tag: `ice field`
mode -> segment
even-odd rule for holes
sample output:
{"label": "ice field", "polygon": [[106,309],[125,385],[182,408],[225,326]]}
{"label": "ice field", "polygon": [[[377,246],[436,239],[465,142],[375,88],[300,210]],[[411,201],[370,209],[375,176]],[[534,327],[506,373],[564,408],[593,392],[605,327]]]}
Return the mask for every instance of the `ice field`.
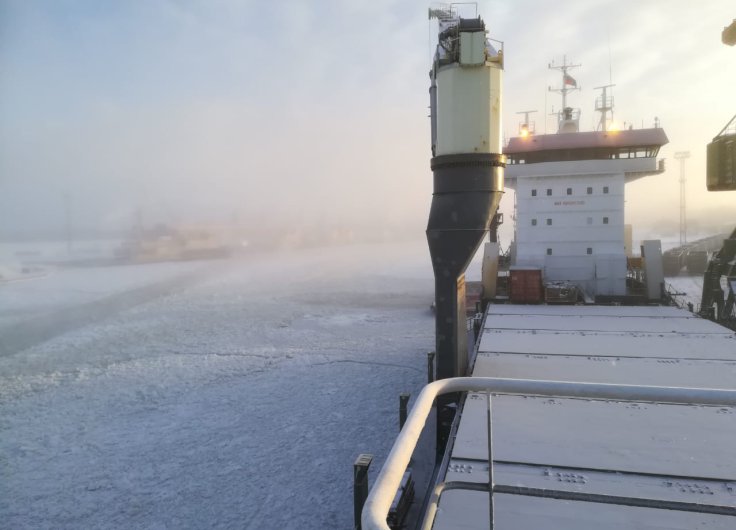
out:
{"label": "ice field", "polygon": [[[377,472],[398,428],[398,393],[418,391],[426,380],[426,352],[433,349],[433,278],[424,242],[414,244],[318,249],[254,256],[240,261],[163,264],[93,269],[61,269],[44,278],[0,286],[0,339],[14,337],[10,344],[0,342],[0,520],[6,528],[348,528],[352,526],[352,462],[361,451],[375,454],[372,473]],[[43,341],[19,337],[24,333],[36,334],[45,333]],[[65,325],[47,328],[60,318]]]}

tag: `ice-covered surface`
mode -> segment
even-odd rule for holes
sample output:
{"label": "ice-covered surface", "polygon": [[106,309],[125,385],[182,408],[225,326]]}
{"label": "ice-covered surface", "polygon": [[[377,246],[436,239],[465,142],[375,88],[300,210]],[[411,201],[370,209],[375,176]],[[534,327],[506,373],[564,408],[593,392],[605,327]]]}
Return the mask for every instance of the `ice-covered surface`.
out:
{"label": "ice-covered surface", "polygon": [[91,240],[78,240],[69,242],[63,241],[50,241],[0,242],[0,264],[27,264],[41,262],[64,262],[72,259],[93,258],[112,257],[121,243],[121,239],[93,239]]}
{"label": "ice-covered surface", "polygon": [[[736,436],[736,406],[707,406],[545,396],[493,394],[492,402],[483,394],[471,393],[464,403],[443,480],[487,484],[489,460],[493,459],[494,479],[494,515],[497,528],[587,530],[591,528],[704,528],[733,529],[735,462],[733,458],[733,441]],[[500,305],[489,307],[473,372],[474,376],[588,383],[736,389],[736,336],[730,330],[673,307]],[[433,528],[445,530],[488,528],[489,496],[461,486],[441,494]],[[689,503],[664,511],[662,503]]]}
{"label": "ice-covered surface", "polygon": [[688,276],[682,275],[674,277],[666,277],[665,282],[671,286],[679,294],[674,298],[683,308],[687,308],[687,303],[692,303],[696,312],[699,308],[702,298],[703,276]]}
{"label": "ice-covered surface", "polygon": [[[191,528],[214,527],[261,528],[348,528],[352,526],[352,463],[359,452],[375,453],[374,468],[379,468],[397,431],[398,393],[406,391],[416,393],[425,381],[426,352],[433,346],[432,273],[424,243],[311,250],[256,257],[212,270],[212,275],[175,293],[129,307],[101,321],[75,328],[18,353],[0,356],[0,519],[7,528]],[[57,278],[58,283],[19,282],[11,303],[30,310],[22,313],[32,318],[47,299],[43,292],[72,284]],[[101,290],[79,279],[79,287],[103,295],[142,285],[128,276],[109,276]],[[89,302],[71,289],[52,310]],[[163,268],[144,280],[162,280],[180,272]],[[8,299],[2,299],[6,311],[14,313]]]}
{"label": "ice-covered surface", "polygon": [[14,281],[0,285],[0,332],[3,327],[47,313],[73,307],[164,280],[203,268],[202,262],[192,261],[188,262],[170,262],[102,267],[60,268],[46,267],[44,274],[22,281]]}

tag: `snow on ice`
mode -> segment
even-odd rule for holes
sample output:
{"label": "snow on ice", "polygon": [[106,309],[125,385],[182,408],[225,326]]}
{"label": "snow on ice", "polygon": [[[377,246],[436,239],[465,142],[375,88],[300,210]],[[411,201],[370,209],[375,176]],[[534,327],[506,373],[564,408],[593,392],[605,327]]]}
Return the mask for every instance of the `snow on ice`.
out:
{"label": "snow on ice", "polygon": [[91,304],[90,311],[104,309],[102,317],[77,321],[50,338],[19,351],[0,351],[0,526],[11,528],[350,528],[352,524],[352,463],[359,452],[375,453],[372,476],[377,472],[398,430],[398,393],[408,391],[416,395],[425,381],[426,352],[433,348],[432,272],[424,244],[373,246],[295,251],[206,266],[208,270],[173,292],[111,309],[104,304],[124,292],[193,272],[193,264],[161,264],[150,274],[137,267],[58,271],[53,277],[14,284],[0,287],[0,334],[10,334],[21,324]]}

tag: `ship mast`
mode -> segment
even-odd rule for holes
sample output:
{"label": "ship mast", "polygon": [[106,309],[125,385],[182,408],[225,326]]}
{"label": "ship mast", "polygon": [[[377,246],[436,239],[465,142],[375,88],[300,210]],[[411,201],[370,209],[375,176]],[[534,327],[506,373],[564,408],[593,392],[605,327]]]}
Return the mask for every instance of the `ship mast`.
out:
{"label": "ship mast", "polygon": [[562,86],[559,88],[548,87],[548,91],[560,93],[562,97],[562,107],[558,114],[558,133],[569,132],[577,132],[579,128],[578,120],[579,118],[579,110],[575,113],[572,108],[568,107],[567,98],[568,93],[580,89],[577,82],[568,72],[572,69],[581,66],[580,64],[571,64],[567,63],[566,56],[563,56],[563,61],[562,65],[557,65],[553,62],[548,65],[548,69],[559,70],[562,75]]}
{"label": "ship mast", "polygon": [[577,90],[580,90],[580,88],[575,80],[568,74],[568,70],[582,66],[579,64],[568,64],[566,61],[566,54],[563,58],[563,65],[555,65],[554,61],[548,65],[548,69],[559,70],[562,75],[562,88],[552,88],[551,86],[547,89],[551,92],[556,92],[562,94],[562,109],[567,108],[567,93]]}
{"label": "ship mast", "polygon": [[613,120],[613,108],[614,106],[613,97],[607,95],[607,89],[614,87],[616,84],[609,84],[604,86],[594,87],[595,90],[601,90],[602,92],[600,97],[596,101],[595,110],[601,113],[600,120],[597,129],[600,128],[603,132],[607,132],[607,116],[610,111],[612,122]]}

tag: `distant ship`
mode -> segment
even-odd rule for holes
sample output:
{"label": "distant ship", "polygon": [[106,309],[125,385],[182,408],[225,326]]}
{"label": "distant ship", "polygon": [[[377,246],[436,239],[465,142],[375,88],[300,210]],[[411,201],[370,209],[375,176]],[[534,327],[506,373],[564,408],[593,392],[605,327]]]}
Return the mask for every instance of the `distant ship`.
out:
{"label": "distant ship", "polygon": [[224,258],[230,256],[236,247],[234,234],[231,229],[224,227],[202,226],[188,226],[170,227],[166,225],[158,225],[149,229],[138,228],[134,232],[132,237],[123,242],[116,252],[116,259],[128,263],[141,263]]}

